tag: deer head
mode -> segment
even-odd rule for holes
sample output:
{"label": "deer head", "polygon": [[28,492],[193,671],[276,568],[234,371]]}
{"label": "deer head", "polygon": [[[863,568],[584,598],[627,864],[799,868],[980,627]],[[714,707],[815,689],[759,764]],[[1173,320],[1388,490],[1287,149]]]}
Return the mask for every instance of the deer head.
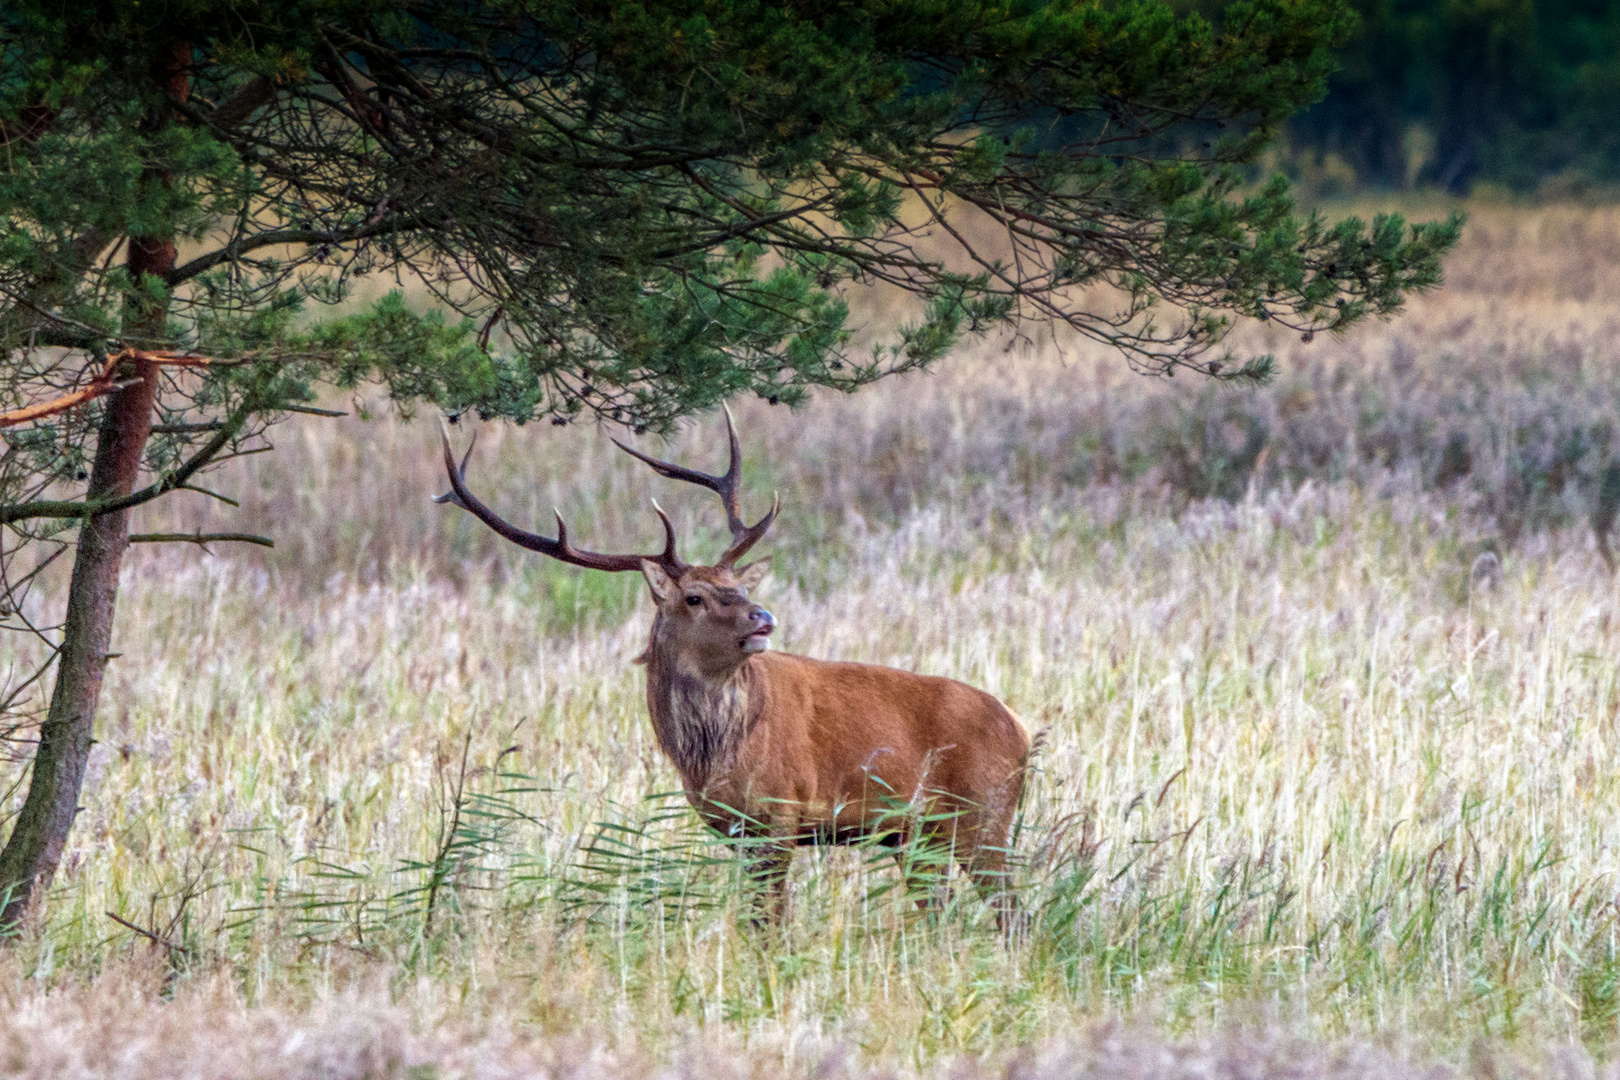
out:
{"label": "deer head", "polygon": [[652,504],[665,530],[664,550],[656,554],[602,554],[573,547],[559,512],[556,516],[557,538],[549,538],[511,525],[480,501],[467,487],[465,472],[472,447],[457,465],[446,432],[442,432],[444,459],[452,490],[434,500],[466,508],[500,535],[521,546],[576,566],[613,572],[640,570],[659,609],[648,656],[667,650],[679,665],[706,679],[724,678],[752,654],[766,650],[777,622],[766,609],[748,600],[748,593],[765,575],[764,559],[741,567],[735,564],[765,535],[778,513],[779,500],[774,499],[771,511],[753,525],[746,525],[739,510],[740,444],[729,409],[725,411],[730,454],[727,471],[718,477],[650,457],[614,439],[617,446],[667,478],[698,484],[720,495],[733,541],[714,565],[692,565],[678,557],[673,523],[656,501]]}

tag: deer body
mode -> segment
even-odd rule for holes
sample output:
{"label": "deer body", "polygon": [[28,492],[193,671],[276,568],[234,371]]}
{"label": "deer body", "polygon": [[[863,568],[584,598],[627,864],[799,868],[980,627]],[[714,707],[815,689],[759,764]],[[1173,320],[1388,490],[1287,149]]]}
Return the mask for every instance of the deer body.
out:
{"label": "deer body", "polygon": [[1018,719],[992,696],[955,681],[862,664],[837,663],[773,652],[750,658],[727,680],[712,687],[649,664],[648,707],[660,745],[681,773],[689,801],[711,826],[722,832],[757,829],[801,845],[862,839],[876,828],[905,835],[896,809],[907,806],[952,814],[957,847],[974,870],[990,870],[984,846],[1001,847],[1019,793],[1028,740]]}
{"label": "deer body", "polygon": [[738,569],[734,563],[766,532],[777,510],[752,526],[743,525],[736,508],[740,451],[727,413],[732,462],[725,476],[711,476],[655,460],[623,446],[665,476],[702,484],[721,494],[735,539],[715,566],[693,566],[676,558],[673,526],[660,508],[667,544],[659,556],[602,555],[571,548],[560,517],[555,541],[506,524],[472,495],[445,442],[452,493],[440,498],[465,507],[510,540],[579,566],[642,572],[658,608],[647,650],[637,661],[647,665],[647,705],[658,742],[681,774],[687,798],[709,826],[726,835],[758,837],[755,872],[773,891],[772,909],[780,913],[788,864],[794,845],[844,843],[872,836],[897,846],[912,841],[948,852],[989,892],[1003,879],[1011,822],[1021,793],[1030,740],[1018,718],[993,696],[956,681],[864,664],[823,661],[769,650],[776,619],[747,594],[765,575],[762,561]]}

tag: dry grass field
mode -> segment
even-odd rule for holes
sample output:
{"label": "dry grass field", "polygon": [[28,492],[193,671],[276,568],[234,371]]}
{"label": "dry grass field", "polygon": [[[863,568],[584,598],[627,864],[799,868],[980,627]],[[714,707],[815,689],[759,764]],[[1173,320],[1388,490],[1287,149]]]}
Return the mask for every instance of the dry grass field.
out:
{"label": "dry grass field", "polygon": [[[778,938],[751,931],[729,851],[696,828],[651,737],[636,656],[651,616],[639,579],[575,571],[511,548],[429,495],[441,490],[434,417],[291,421],[276,432],[277,451],[235,463],[211,479],[241,510],[185,493],[142,511],[139,530],[226,526],[272,534],[277,549],[140,548],[128,562],[109,681],[74,845],[40,915],[0,957],[0,1076],[158,1076],[1069,1077],[1593,1075],[1620,1049],[1620,599],[1591,525],[1619,497],[1620,423],[1620,211],[1477,207],[1443,291],[1339,341],[1244,330],[1241,348],[1276,352],[1280,376],[1262,390],[1132,377],[1115,357],[1080,348],[986,342],[932,373],[798,411],[740,405],[750,509],[782,493],[765,601],[781,621],[779,648],[950,675],[994,691],[1044,734],[1017,835],[1021,926],[1009,942],[967,889],[933,922],[906,903],[886,854],[858,849],[803,853],[794,866],[791,921]],[[510,519],[544,523],[557,505],[581,540],[610,550],[654,542],[653,495],[672,510],[692,555],[719,551],[718,508],[626,459],[599,429],[485,426],[471,475]],[[702,466],[723,452],[712,416],[651,450]]]}

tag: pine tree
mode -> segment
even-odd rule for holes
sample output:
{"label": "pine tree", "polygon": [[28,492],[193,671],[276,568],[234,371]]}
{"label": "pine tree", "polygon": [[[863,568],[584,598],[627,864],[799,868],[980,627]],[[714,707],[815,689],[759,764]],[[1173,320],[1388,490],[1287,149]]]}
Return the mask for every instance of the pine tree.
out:
{"label": "pine tree", "polygon": [[[961,340],[1018,319],[1044,320],[1114,346],[1142,371],[1260,378],[1267,362],[1234,363],[1218,346],[1233,317],[1268,319],[1308,335],[1395,310],[1409,292],[1433,286],[1459,225],[1302,218],[1281,181],[1246,188],[1244,171],[1289,115],[1318,96],[1350,17],[1339,0],[1237,0],[1214,23],[1153,0],[1071,0],[638,0],[173,0],[166,4],[11,1],[0,12],[0,329],[7,432],[0,481],[6,595],[27,589],[20,553],[53,544],[73,552],[73,577],[26,800],[0,857],[1,925],[15,920],[56,867],[78,801],[133,506],[191,488],[199,472],[254,448],[268,424],[311,405],[320,387],[383,383],[397,401],[514,420],[592,417],[654,430],[739,393],[793,404],[813,386],[847,390],[928,364]],[[876,346],[857,350],[845,325],[847,295],[876,283],[917,297],[919,315]],[[415,311],[396,293],[359,314],[330,311],[359,278],[398,272],[427,284],[438,305]]]}

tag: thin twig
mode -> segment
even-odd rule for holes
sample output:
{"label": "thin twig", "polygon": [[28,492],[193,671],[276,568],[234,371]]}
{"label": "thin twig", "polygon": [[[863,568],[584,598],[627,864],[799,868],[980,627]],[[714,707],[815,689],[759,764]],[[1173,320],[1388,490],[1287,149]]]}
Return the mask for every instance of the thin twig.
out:
{"label": "thin twig", "polygon": [[213,432],[219,430],[224,424],[219,421],[210,421],[206,422],[165,424],[156,424],[150,429],[152,434],[189,434]]}
{"label": "thin twig", "polygon": [[102,371],[94,377],[87,386],[52,400],[0,413],[0,429],[55,415],[134,383],[128,381],[120,382],[115,377],[119,364],[126,360],[137,360],[163,366],[195,367],[244,362],[240,361],[223,361],[190,353],[156,352],[127,348],[109,357]]}
{"label": "thin twig", "polygon": [[104,913],[114,921],[152,942],[153,944],[162,946],[174,952],[187,954],[191,952],[190,948],[167,940],[150,930],[138,926],[109,910]]}
{"label": "thin twig", "polygon": [[192,543],[202,546],[212,542],[244,542],[268,548],[275,547],[273,539],[259,535],[243,533],[204,533],[199,531],[195,533],[154,533],[132,534],[127,538],[129,543],[150,543],[183,542]]}
{"label": "thin twig", "polygon": [[[448,830],[441,834],[441,841],[433,862],[424,915],[423,934],[424,939],[430,937],[438,894],[442,885],[447,881],[450,875],[447,868],[451,853],[456,847],[463,807],[463,798],[472,732],[470,726],[465,735],[459,770],[452,799],[451,813]],[[441,828],[444,821],[441,808]]]}
{"label": "thin twig", "polygon": [[199,486],[188,484],[182,484],[177,486],[172,490],[185,490],[206,495],[234,508],[239,508],[240,502],[230,497]]}

